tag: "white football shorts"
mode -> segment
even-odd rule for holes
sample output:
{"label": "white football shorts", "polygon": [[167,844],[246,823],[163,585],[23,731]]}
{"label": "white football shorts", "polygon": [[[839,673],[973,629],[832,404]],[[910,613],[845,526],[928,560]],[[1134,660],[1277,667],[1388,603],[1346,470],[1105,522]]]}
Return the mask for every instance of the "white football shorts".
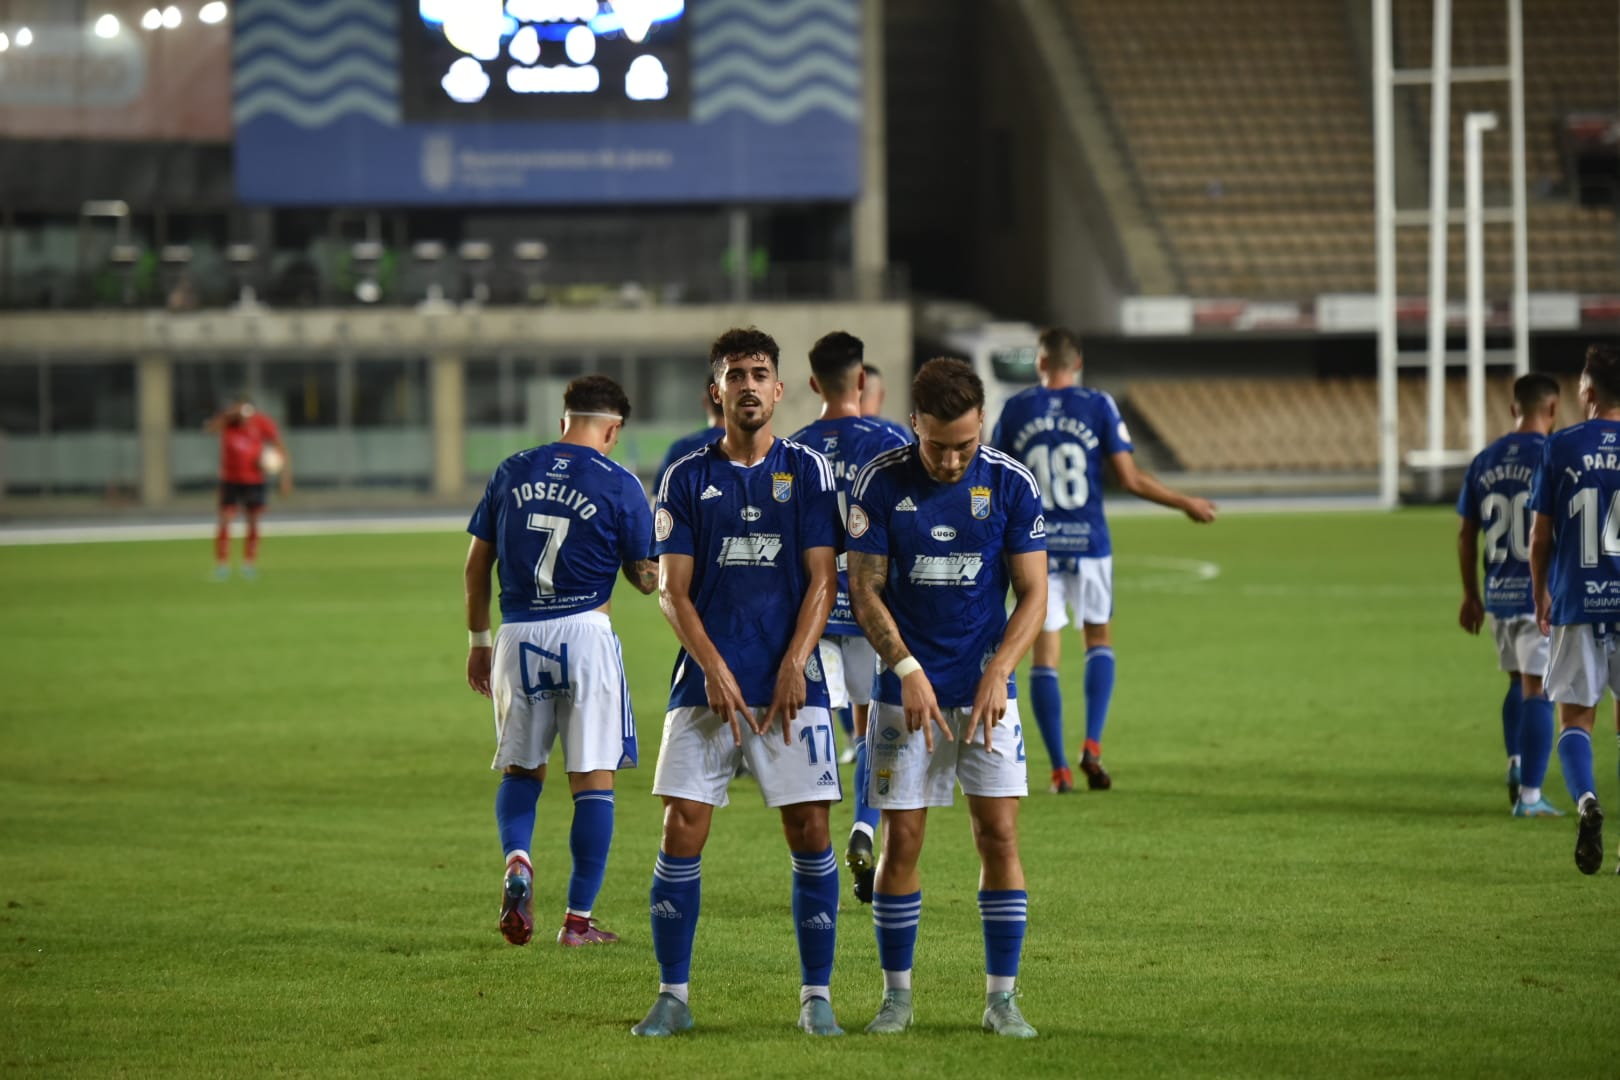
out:
{"label": "white football shorts", "polygon": [[1058,631],[1071,624],[1070,611],[1076,623],[1099,625],[1111,623],[1113,611],[1112,556],[1097,558],[1082,558],[1078,560],[1078,572],[1048,573],[1048,600],[1044,631]]}
{"label": "white football shorts", "polygon": [[829,635],[819,639],[818,652],[830,699],[830,706],[834,711],[852,705],[866,705],[870,703],[877,667],[876,652],[864,636],[854,635]]}
{"label": "white football shorts", "polygon": [[[791,739],[784,743],[779,720],[766,735],[757,735],[739,718],[742,744],[736,744],[729,725],[707,706],[675,708],[666,713],[660,750],[654,777],[653,794],[681,798],[723,808],[729,802],[728,788],[740,761],[745,761],[760,787],[766,806],[774,808],[802,803],[840,801],[842,796],[830,710],[817,706],[801,708],[791,724]],[[756,720],[768,711],[765,706],[753,709]]]}
{"label": "white football shorts", "polygon": [[869,804],[875,808],[899,810],[952,806],[957,783],[966,796],[1027,797],[1028,787],[1023,733],[1016,699],[1008,700],[1006,716],[993,728],[990,751],[984,749],[982,727],[970,746],[961,742],[973,710],[969,706],[940,710],[955,739],[948,742],[936,727],[933,753],[928,752],[923,731],[907,731],[903,707],[874,701],[867,731],[870,766]]}
{"label": "white football shorts", "polygon": [[1545,685],[1546,694],[1555,702],[1591,707],[1599,703],[1606,688],[1620,696],[1620,629],[1610,625],[1608,632],[1599,636],[1591,623],[1551,627],[1550,656]]}
{"label": "white football shorts", "polygon": [[565,769],[572,773],[635,767],[638,759],[636,736],[620,646],[606,613],[592,611],[550,620],[506,623],[499,628],[493,653],[491,678],[497,746],[492,768],[535,768],[548,762],[555,740],[561,734]]}
{"label": "white football shorts", "polygon": [[1550,639],[1542,635],[1533,616],[1526,615],[1501,618],[1488,616],[1502,671],[1544,677],[1548,668]]}

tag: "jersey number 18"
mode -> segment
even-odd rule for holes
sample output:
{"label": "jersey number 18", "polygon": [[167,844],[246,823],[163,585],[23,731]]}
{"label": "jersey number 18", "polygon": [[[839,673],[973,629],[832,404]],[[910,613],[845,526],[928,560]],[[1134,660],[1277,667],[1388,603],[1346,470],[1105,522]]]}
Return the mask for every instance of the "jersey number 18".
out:
{"label": "jersey number 18", "polygon": [[1071,510],[1084,507],[1090,497],[1085,455],[1081,447],[1074,443],[1061,443],[1054,448],[1043,444],[1033,445],[1027,452],[1025,463],[1034,475],[1042,495],[1043,507],[1049,511],[1053,509]]}

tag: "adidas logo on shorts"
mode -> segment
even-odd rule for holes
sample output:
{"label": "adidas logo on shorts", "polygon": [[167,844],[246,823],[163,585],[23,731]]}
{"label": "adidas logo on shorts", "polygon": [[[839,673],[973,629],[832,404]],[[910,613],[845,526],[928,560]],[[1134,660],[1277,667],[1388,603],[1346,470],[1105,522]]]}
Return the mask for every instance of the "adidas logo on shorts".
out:
{"label": "adidas logo on shorts", "polygon": [[833,786],[837,786],[837,780],[833,773],[829,770],[824,772],[817,782],[817,786],[822,787]]}
{"label": "adidas logo on shorts", "polygon": [[714,485],[710,483],[700,495],[700,500],[706,500],[721,497],[723,492]]}
{"label": "adidas logo on shorts", "polygon": [[801,927],[814,930],[833,930],[836,922],[824,911],[801,921]]}
{"label": "adidas logo on shorts", "polygon": [[670,919],[679,919],[683,917],[680,911],[668,900],[662,900],[651,906],[651,914],[655,917]]}
{"label": "adidas logo on shorts", "polygon": [[917,508],[912,498],[908,496],[895,506],[895,512],[916,512]]}

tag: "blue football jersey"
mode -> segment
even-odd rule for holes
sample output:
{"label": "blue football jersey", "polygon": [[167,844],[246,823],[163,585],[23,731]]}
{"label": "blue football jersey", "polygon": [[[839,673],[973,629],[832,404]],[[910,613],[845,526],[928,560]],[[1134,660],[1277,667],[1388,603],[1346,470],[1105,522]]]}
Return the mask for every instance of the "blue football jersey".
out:
{"label": "blue football jersey", "polygon": [[[818,450],[831,464],[838,487],[840,520],[847,515],[849,490],[859,469],[879,453],[907,443],[892,423],[877,423],[874,418],[847,417],[835,419],[818,419],[792,436],[792,440]],[[838,593],[827,626],[826,634],[860,636],[861,631],[853,616],[848,593],[847,559],[840,555]]]}
{"label": "blue football jersey", "polygon": [[[1009,575],[1005,556],[1045,550],[1046,537],[1039,492],[1033,476],[1015,458],[982,445],[961,480],[948,485],[929,477],[914,443],[879,455],[861,471],[852,490],[847,533],[848,550],[886,556],[890,562],[883,596],[904,642],[926,671],[941,708],[971,706],[984,668],[1000,644],[1006,624]],[[901,705],[900,680],[884,669],[877,683],[877,701]],[[1016,696],[1013,681],[1009,678],[1009,696]]]}
{"label": "blue football jersey", "polygon": [[[681,458],[665,473],[658,492],[654,516],[654,554],[687,554],[695,559],[690,594],[705,629],[751,706],[770,705],[778,672],[794,632],[809,582],[801,556],[815,547],[841,548],[836,482],[830,464],[814,450],[778,437],[759,464],[743,467],[725,458],[716,442]],[[677,656],[668,708],[707,705],[703,671],[682,649]],[[807,665],[807,704],[826,707],[830,699],[817,662]]]}
{"label": "blue football jersey", "polygon": [[515,453],[496,469],[466,531],[496,546],[502,619],[511,622],[551,619],[597,608],[609,600],[618,573],[625,564],[650,557],[651,514],[639,481],[632,473],[590,447],[558,442]]}
{"label": "blue football jersey", "polygon": [[1549,583],[1552,602],[1551,621],[1555,626],[1620,621],[1620,421],[1589,420],[1558,432],[1545,440],[1532,485],[1530,504],[1533,511],[1553,519],[1554,550]]}
{"label": "blue football jersey", "polygon": [[724,429],[718,426],[710,426],[676,439],[662,461],[654,480],[654,491],[660,485],[664,474],[673,463],[686,455],[723,437]]}
{"label": "blue football jersey", "polygon": [[1040,490],[1048,531],[1049,566],[1056,572],[1075,572],[1078,558],[1101,558],[1111,555],[1111,543],[1103,505],[1103,465],[1115,453],[1134,451],[1129,432],[1111,395],[1079,386],[1053,390],[1038,386],[1025,389],[1007,401],[993,431],[990,444],[1021,461],[1034,475]]}
{"label": "blue football jersey", "polygon": [[880,416],[870,416],[865,419],[881,426],[897,435],[902,443],[915,442],[915,433],[908,425]]}
{"label": "blue football jersey", "polygon": [[1467,472],[1456,509],[1461,517],[1479,523],[1484,531],[1485,606],[1488,613],[1501,618],[1534,614],[1534,608],[1528,559],[1531,513],[1529,506],[1531,481],[1540,462],[1545,435],[1515,432],[1501,437],[1476,456]]}

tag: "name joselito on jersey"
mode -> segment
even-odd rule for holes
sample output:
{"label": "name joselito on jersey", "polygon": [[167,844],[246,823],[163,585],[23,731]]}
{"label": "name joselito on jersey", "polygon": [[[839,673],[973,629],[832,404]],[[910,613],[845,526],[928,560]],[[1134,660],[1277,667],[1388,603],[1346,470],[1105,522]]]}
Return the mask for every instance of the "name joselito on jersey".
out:
{"label": "name joselito on jersey", "polygon": [[590,520],[598,511],[598,507],[589,497],[564,483],[551,482],[540,484],[525,483],[520,486],[511,488],[510,493],[520,508],[525,502],[542,501],[558,503],[568,510],[575,512],[581,520]]}
{"label": "name joselito on jersey", "polygon": [[1095,449],[1100,445],[1100,440],[1088,425],[1070,416],[1049,414],[1031,420],[1019,429],[1013,440],[1013,452],[1021,456],[1029,441],[1040,434],[1056,431],[1072,435],[1079,439],[1089,451]]}
{"label": "name joselito on jersey", "polygon": [[1476,486],[1483,490],[1490,490],[1500,483],[1513,482],[1529,485],[1533,479],[1534,471],[1533,466],[1527,465],[1523,466],[1510,464],[1504,464],[1482,471],[1476,479]]}

